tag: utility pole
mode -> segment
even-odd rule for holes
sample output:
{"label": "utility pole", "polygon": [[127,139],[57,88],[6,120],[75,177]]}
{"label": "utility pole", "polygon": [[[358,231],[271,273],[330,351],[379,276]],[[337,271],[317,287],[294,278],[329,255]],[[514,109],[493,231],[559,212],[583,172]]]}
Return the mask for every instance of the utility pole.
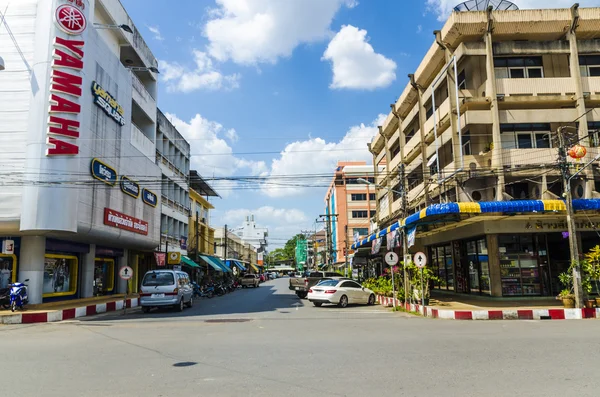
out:
{"label": "utility pole", "polygon": [[199,235],[200,237],[199,228],[199,213],[197,210],[196,212],[195,226],[196,228],[196,262],[200,261],[199,260],[199,253],[200,249],[199,244]]}
{"label": "utility pole", "polygon": [[228,244],[228,227],[226,224],[224,227],[224,260],[228,259],[227,258]]}
{"label": "utility pole", "polygon": [[583,292],[581,282],[581,277],[579,259],[579,251],[576,233],[576,227],[573,216],[574,212],[573,210],[572,195],[570,184],[570,177],[569,164],[567,160],[567,150],[565,140],[563,133],[563,127],[558,127],[558,136],[559,146],[558,150],[559,156],[559,166],[561,171],[563,182],[566,205],[566,213],[570,253],[570,259],[572,270],[573,285],[576,304],[577,309],[583,307]]}
{"label": "utility pole", "polygon": [[326,219],[325,221],[321,221],[317,220],[314,222],[319,223],[326,223],[326,238],[327,242],[326,253],[327,254],[326,263],[332,265],[333,252],[332,231],[331,222],[331,218],[337,217],[339,214],[323,214],[318,216],[321,218],[325,217]]}

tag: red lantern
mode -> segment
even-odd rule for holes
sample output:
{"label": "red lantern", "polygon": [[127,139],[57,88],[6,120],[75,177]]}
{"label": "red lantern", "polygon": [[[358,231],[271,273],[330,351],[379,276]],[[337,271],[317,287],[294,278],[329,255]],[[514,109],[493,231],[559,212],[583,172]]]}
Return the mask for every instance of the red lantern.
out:
{"label": "red lantern", "polygon": [[587,151],[585,147],[578,144],[568,150],[568,155],[572,158],[578,160],[584,157],[587,153]]}

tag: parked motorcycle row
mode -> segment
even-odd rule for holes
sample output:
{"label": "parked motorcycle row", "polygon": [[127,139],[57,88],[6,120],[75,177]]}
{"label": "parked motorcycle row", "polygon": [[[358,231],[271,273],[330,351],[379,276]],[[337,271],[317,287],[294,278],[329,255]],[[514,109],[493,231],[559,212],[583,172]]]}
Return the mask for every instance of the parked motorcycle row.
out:
{"label": "parked motorcycle row", "polygon": [[236,280],[232,280],[225,282],[209,282],[203,285],[202,286],[195,282],[192,282],[194,298],[212,298],[215,296],[221,296],[227,293],[235,291],[236,289],[241,288],[241,284]]}
{"label": "parked motorcycle row", "polygon": [[30,280],[26,279],[23,283],[18,282],[11,284],[9,284],[7,288],[0,289],[0,306],[5,309],[9,309],[13,312],[17,310],[23,310],[28,302],[27,284],[24,284]]}

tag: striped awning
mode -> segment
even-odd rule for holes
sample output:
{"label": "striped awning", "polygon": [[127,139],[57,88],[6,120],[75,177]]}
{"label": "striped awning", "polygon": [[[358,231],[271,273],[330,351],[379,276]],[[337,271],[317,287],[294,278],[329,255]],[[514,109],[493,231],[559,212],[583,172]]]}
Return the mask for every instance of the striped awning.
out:
{"label": "striped awning", "polygon": [[[390,226],[354,243],[351,248],[356,249],[366,245],[376,239],[382,237],[388,233],[399,228],[404,228],[418,225],[423,221],[427,221],[440,215],[459,214],[473,214],[496,213],[510,214],[519,213],[540,213],[549,212],[566,211],[566,205],[564,200],[516,200],[511,201],[471,202],[461,202],[434,204],[399,221]],[[573,207],[575,211],[596,211],[600,210],[600,199],[575,199],[573,202]]]}

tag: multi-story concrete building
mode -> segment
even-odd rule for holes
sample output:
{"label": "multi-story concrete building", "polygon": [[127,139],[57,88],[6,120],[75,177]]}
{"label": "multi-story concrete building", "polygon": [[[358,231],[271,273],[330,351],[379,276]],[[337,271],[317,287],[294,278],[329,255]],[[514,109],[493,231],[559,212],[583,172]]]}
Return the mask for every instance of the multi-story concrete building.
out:
{"label": "multi-story concrete building", "polygon": [[257,227],[254,217],[254,215],[247,215],[245,221],[241,227],[231,231],[246,242],[252,244],[256,248],[259,253],[265,251],[268,244],[267,240],[268,234],[268,228],[262,227]]}
{"label": "multi-story concrete building", "polygon": [[[350,247],[356,236],[365,237],[370,233],[370,219],[375,216],[376,204],[376,190],[366,182],[374,183],[374,168],[363,161],[339,161],[332,180],[325,197],[326,231],[327,236],[328,264],[345,263],[346,258],[345,251],[349,254]],[[378,166],[382,172],[383,166]]]}
{"label": "multi-story concrete building", "polygon": [[[4,14],[4,24],[12,28],[14,38],[1,33],[0,41],[6,69],[0,72],[0,168],[4,181],[0,194],[0,225],[2,286],[11,281],[29,279],[29,299],[31,303],[81,297],[125,291],[126,284],[117,277],[119,266],[132,266],[136,275],[154,261],[152,252],[159,242],[160,210],[158,206],[160,170],[155,163],[156,127],[157,61],[118,0],[0,0],[0,8]],[[135,276],[130,286],[135,291],[137,284]]]}
{"label": "multi-story concrete building", "polygon": [[247,242],[228,229],[222,227],[215,229],[215,247],[216,255],[223,260],[226,260],[232,269],[238,263],[242,265],[243,269],[238,266],[237,270],[248,271],[254,273],[259,273],[258,258],[257,249],[251,243]]}
{"label": "multi-story concrete building", "polygon": [[[434,41],[370,145],[375,164],[384,167],[375,182],[385,187],[377,190],[379,232],[361,240],[355,247],[366,247],[373,239],[384,236],[392,229],[416,230],[416,240],[410,251],[423,250],[441,281],[435,288],[463,293],[499,296],[555,296],[562,288],[557,278],[570,264],[562,180],[557,164],[560,133],[569,142],[578,142],[588,149],[580,165],[599,155],[600,96],[600,8],[579,9],[575,5],[572,9],[454,12],[435,36]],[[600,170],[594,164],[571,181],[579,244],[584,253],[598,243]]]}
{"label": "multi-story concrete building", "polygon": [[189,232],[187,248],[191,258],[195,259],[196,252],[200,255],[215,255],[214,245],[215,243],[215,229],[210,226],[210,210],[215,208],[208,200],[211,197],[220,197],[208,183],[201,178],[197,171],[192,170],[190,173],[190,191],[189,189],[190,205]]}
{"label": "multi-story concrete building", "polygon": [[157,119],[156,162],[162,171],[161,182],[162,186],[161,209],[161,242],[158,251],[179,252],[183,255],[187,255],[188,221],[190,214],[190,207],[188,177],[190,170],[190,144],[177,130],[162,112],[157,110]]}

